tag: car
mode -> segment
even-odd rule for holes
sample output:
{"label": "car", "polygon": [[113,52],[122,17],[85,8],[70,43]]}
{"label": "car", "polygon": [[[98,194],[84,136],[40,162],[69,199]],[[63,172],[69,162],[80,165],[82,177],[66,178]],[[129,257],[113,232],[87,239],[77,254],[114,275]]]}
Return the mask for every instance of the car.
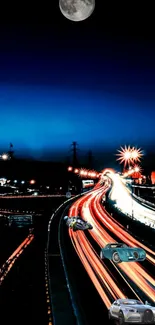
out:
{"label": "car", "polygon": [[136,262],[140,261],[144,261],[146,258],[146,252],[142,248],[134,247],[130,247],[123,243],[109,243],[101,250],[100,254],[100,258],[102,259],[106,258],[112,261],[116,264],[123,262],[132,262],[136,261]]}
{"label": "car", "polygon": [[76,217],[71,217],[65,216],[64,219],[66,221],[66,225],[74,231],[81,230],[86,230],[90,229],[89,230],[93,229],[92,225],[89,223],[85,221],[79,217],[78,216]]}
{"label": "car", "polygon": [[119,325],[129,324],[133,323],[140,324],[155,324],[155,307],[153,307],[147,303],[148,304],[143,304],[141,301],[132,299],[119,299],[114,301],[110,308],[108,312],[109,314],[109,319],[113,319],[118,321]]}

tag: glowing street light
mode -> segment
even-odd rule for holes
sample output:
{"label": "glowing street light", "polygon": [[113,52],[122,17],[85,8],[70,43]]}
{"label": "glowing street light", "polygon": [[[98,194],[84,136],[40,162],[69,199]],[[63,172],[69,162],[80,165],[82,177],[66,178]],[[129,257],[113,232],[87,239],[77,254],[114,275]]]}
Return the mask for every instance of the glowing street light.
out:
{"label": "glowing street light", "polygon": [[72,171],[73,169],[70,165],[68,168],[68,171]]}
{"label": "glowing street light", "polygon": [[133,160],[135,162],[139,162],[142,156],[142,151],[140,149],[132,148],[131,155],[131,160]]}
{"label": "glowing street light", "polygon": [[8,160],[9,157],[8,154],[2,154],[1,158],[4,160]]}
{"label": "glowing street light", "polygon": [[139,172],[140,170],[140,169],[137,165],[134,170],[135,172]]}
{"label": "glowing street light", "polygon": [[30,183],[31,184],[35,184],[35,180],[31,180]]}
{"label": "glowing street light", "polygon": [[132,150],[129,145],[128,148],[126,145],[125,148],[122,148],[121,146],[121,150],[118,150],[119,153],[116,155],[120,157],[117,159],[120,163],[124,163],[124,167],[128,164],[130,163],[131,159],[131,150]]}
{"label": "glowing street light", "polygon": [[129,147],[125,146],[125,148],[122,148],[121,146],[121,150],[118,150],[119,153],[116,155],[120,157],[117,159],[120,163],[124,163],[124,168],[128,163],[128,165],[132,164],[136,162],[139,162],[142,156],[142,152],[141,149],[136,149],[138,148],[127,146]]}

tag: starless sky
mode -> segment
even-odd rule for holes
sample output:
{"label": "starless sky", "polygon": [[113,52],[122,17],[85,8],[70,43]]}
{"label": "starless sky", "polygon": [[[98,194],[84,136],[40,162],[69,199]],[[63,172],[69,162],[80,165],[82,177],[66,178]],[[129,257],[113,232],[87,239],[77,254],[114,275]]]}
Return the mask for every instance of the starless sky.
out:
{"label": "starless sky", "polygon": [[[83,153],[91,149],[94,155],[102,157],[102,153],[107,152],[115,154],[121,145],[129,144],[144,148],[145,152],[153,151],[155,140],[155,44],[151,21],[144,12],[138,14],[125,8],[112,7],[106,8],[97,0],[94,12],[90,18],[82,22],[72,22],[63,17],[59,9],[58,1],[54,1],[50,15],[48,7],[44,8],[44,15],[41,17],[41,11],[26,22],[20,23],[6,23],[1,25],[0,34],[0,145],[1,151],[6,151],[11,141],[17,155],[23,155],[41,159],[50,157],[57,159],[68,155],[70,145],[73,141],[77,141],[80,149]],[[114,154],[111,159],[115,159]]]}

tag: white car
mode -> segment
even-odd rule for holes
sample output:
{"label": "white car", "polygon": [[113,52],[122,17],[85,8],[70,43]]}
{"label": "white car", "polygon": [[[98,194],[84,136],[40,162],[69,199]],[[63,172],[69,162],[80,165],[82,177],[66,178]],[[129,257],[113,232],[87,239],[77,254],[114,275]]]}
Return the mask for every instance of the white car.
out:
{"label": "white car", "polygon": [[119,299],[115,301],[114,301],[109,310],[109,319],[114,319],[118,321],[119,325],[130,324],[134,323],[135,324],[155,324],[155,307],[153,307],[147,303],[148,304],[143,304],[143,303],[137,300],[131,299]]}

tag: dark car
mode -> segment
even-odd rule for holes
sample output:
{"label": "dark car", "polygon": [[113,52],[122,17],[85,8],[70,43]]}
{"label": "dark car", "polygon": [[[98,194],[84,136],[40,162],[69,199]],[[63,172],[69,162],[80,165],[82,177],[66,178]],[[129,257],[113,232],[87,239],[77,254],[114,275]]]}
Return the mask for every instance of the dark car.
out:
{"label": "dark car", "polygon": [[92,225],[89,223],[85,221],[81,218],[77,216],[78,217],[71,217],[65,216],[64,219],[66,221],[66,225],[74,231],[81,230],[83,231],[86,230],[90,229],[89,230],[93,229]]}

